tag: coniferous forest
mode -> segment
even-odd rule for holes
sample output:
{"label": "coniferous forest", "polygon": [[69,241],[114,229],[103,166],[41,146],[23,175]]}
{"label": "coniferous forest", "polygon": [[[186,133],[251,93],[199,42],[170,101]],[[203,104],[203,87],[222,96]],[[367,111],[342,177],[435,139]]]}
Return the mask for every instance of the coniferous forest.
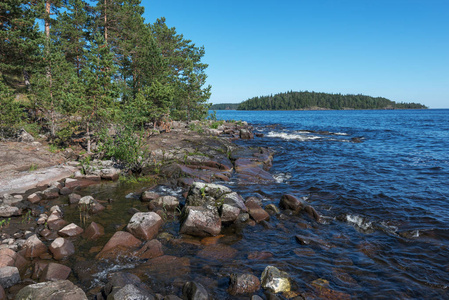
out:
{"label": "coniferous forest", "polygon": [[237,110],[293,110],[316,109],[330,109],[334,110],[353,109],[423,109],[428,108],[422,104],[414,103],[397,103],[391,100],[381,97],[374,97],[363,95],[349,95],[309,92],[291,92],[281,93],[274,95],[257,97],[251,98],[239,104]]}
{"label": "coniferous forest", "polygon": [[104,0],[94,1],[72,0],[1,0],[0,8],[0,139],[12,135],[19,127],[49,136],[50,141],[63,145],[72,135],[82,133],[87,139],[90,153],[90,141],[101,139],[106,128],[113,126],[116,132],[135,132],[150,124],[156,124],[173,120],[186,120],[201,119],[207,117],[210,86],[205,86],[207,65],[201,61],[206,51],[166,24],[165,18],[161,18],[150,24],[143,19],[144,10],[140,0]]}

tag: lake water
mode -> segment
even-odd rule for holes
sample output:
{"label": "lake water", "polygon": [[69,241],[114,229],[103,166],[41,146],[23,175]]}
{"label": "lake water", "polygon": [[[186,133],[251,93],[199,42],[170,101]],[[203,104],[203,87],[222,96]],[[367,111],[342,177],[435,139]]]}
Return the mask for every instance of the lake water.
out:
{"label": "lake water", "polygon": [[[356,298],[421,299],[425,298],[448,299],[449,271],[449,110],[375,110],[369,111],[217,111],[217,119],[248,121],[254,126],[255,131],[265,135],[249,142],[237,141],[246,145],[271,147],[276,152],[271,171],[277,179],[277,184],[263,185],[240,185],[236,182],[230,186],[247,196],[257,193],[263,196],[266,202],[278,204],[282,195],[287,193],[304,198],[323,216],[324,224],[314,224],[309,228],[303,226],[283,224],[285,235],[279,226],[262,232],[245,233],[245,241],[239,246],[272,251],[277,263],[292,276],[299,289],[308,289],[312,281],[319,278],[328,280],[331,288],[351,295]],[[322,240],[321,247],[303,246],[295,241],[294,234],[300,234]]]}

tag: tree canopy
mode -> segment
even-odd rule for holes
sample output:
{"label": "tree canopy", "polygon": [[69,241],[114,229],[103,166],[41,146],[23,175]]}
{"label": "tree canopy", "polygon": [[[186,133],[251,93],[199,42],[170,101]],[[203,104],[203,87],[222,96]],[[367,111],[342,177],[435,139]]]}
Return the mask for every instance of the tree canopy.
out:
{"label": "tree canopy", "polygon": [[373,97],[359,94],[355,95],[347,94],[349,95],[310,92],[306,91],[302,92],[289,91],[291,92],[281,93],[274,95],[264,96],[251,98],[239,104],[237,109],[242,110],[293,110],[316,109],[330,109],[334,110],[353,109],[422,109],[427,107],[421,104],[415,103],[397,103],[391,100],[381,97]]}

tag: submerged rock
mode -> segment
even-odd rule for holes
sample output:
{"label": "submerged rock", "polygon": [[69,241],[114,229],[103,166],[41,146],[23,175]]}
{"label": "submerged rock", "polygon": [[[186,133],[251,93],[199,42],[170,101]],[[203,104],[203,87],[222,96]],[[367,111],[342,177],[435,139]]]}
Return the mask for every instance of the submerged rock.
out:
{"label": "submerged rock", "polygon": [[280,204],[279,204],[282,209],[287,209],[291,210],[296,213],[300,212],[303,209],[303,205],[301,201],[292,195],[286,194],[281,197]]}
{"label": "submerged rock", "polygon": [[189,300],[208,300],[209,296],[207,290],[199,283],[190,281],[185,283],[182,290],[183,298]]}
{"label": "submerged rock", "polygon": [[94,222],[92,222],[87,228],[84,234],[85,237],[90,240],[94,240],[104,235],[104,227]]}
{"label": "submerged rock", "polygon": [[253,293],[259,290],[260,288],[260,283],[259,279],[255,276],[251,274],[231,274],[230,279],[230,285],[228,289],[228,293],[235,296],[235,295],[242,294],[248,294]]}
{"label": "submerged rock", "polygon": [[29,285],[21,289],[15,296],[15,300],[27,300],[29,299],[38,300],[87,300],[88,299],[82,289],[78,287],[71,282],[67,280],[61,280],[57,281],[53,281],[45,282]]}
{"label": "submerged rock", "polygon": [[290,291],[291,287],[289,277],[287,273],[279,270],[279,269],[273,266],[267,266],[261,275],[261,279],[262,287],[269,290],[273,292],[273,293],[286,292]]}

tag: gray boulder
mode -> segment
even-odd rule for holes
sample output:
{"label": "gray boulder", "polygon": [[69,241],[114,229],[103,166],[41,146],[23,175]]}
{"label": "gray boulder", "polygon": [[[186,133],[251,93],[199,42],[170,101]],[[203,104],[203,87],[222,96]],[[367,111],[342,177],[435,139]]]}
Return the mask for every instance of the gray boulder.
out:
{"label": "gray boulder", "polygon": [[216,207],[191,206],[187,206],[184,210],[184,219],[181,225],[180,232],[181,233],[189,234],[190,235],[203,237],[208,236],[214,236],[218,235],[221,231],[221,220],[219,216],[218,211]]}
{"label": "gray boulder", "polygon": [[4,288],[8,288],[20,282],[21,278],[20,277],[19,271],[17,267],[10,266],[6,266],[1,268],[0,269],[0,285]]}
{"label": "gray boulder", "polygon": [[51,281],[45,282],[29,285],[21,289],[15,296],[15,300],[31,300],[29,299],[38,300],[86,300],[88,299],[86,295],[81,288],[78,287],[71,282],[67,280],[60,280],[58,281]]}

